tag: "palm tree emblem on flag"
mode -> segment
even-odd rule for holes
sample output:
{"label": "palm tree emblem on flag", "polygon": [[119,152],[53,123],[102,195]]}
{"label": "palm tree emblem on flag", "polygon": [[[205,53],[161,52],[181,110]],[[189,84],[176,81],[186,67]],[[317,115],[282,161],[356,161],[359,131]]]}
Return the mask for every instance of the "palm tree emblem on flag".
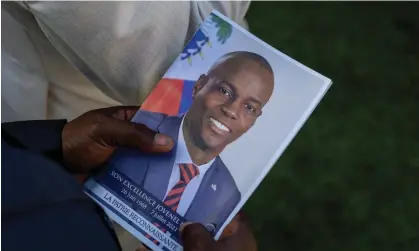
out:
{"label": "palm tree emblem on flag", "polygon": [[187,59],[189,64],[192,65],[192,57],[199,55],[203,60],[204,56],[202,50],[205,46],[212,47],[212,44],[208,35],[207,29],[217,28],[217,34],[216,32],[217,39],[220,44],[224,44],[228,39],[231,35],[233,30],[231,24],[225,21],[219,17],[212,14],[210,19],[202,24],[201,28],[197,31],[181,53],[181,60]]}

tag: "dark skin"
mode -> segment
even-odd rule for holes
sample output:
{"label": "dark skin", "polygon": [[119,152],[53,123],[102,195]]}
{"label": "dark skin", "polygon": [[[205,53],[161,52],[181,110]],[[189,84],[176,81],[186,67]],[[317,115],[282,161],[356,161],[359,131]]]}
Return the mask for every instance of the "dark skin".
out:
{"label": "dark skin", "polygon": [[[257,244],[247,219],[243,212],[239,212],[224,230],[222,235],[217,242],[202,224],[194,223],[186,223],[182,225],[180,230],[183,246],[185,251],[257,251]],[[143,246],[134,251],[143,251],[150,250]]]}
{"label": "dark skin", "polygon": [[[174,143],[170,137],[154,132],[143,125],[130,122],[134,114],[138,111],[139,107],[135,106],[122,106],[95,110],[86,113],[66,124],[62,132],[62,144],[63,160],[68,170],[73,173],[78,180],[82,182],[86,179],[91,171],[96,169],[102,164],[108,160],[117,147],[130,147],[151,153],[169,152],[173,147]],[[219,241],[215,241],[209,233],[201,224],[193,224],[187,227],[181,235],[188,247],[183,248],[186,251],[211,250],[247,251],[256,251],[256,242],[245,218],[237,216],[225,229]],[[197,243],[201,248],[203,244],[205,249],[195,249]],[[244,246],[249,249],[243,249]]]}
{"label": "dark skin", "polygon": [[[185,118],[185,122],[183,130],[187,147],[190,155],[195,164],[201,165],[206,163],[220,154],[228,144],[232,143],[251,128],[262,113],[262,109],[268,101],[273,92],[274,78],[272,73],[257,62],[245,58],[235,57],[220,62],[213,67],[208,73],[208,75],[201,75],[194,88],[193,95],[194,100]],[[223,125],[221,129],[214,121],[214,120],[219,122]]]}
{"label": "dark skin", "polygon": [[83,181],[90,170],[97,168],[107,160],[119,146],[131,147],[136,148],[142,151],[152,153],[167,152],[173,148],[174,142],[168,136],[156,133],[143,125],[130,122],[131,119],[138,110],[139,106],[120,106],[89,111],[81,116],[66,124],[62,132],[62,144],[64,164],[70,171],[79,175],[78,177]]}
{"label": "dark skin", "polygon": [[240,251],[257,251],[257,246],[254,237],[251,231],[245,215],[241,212],[234,218],[231,224],[235,224],[234,234],[226,238],[222,238],[221,237],[219,241],[215,241],[205,228],[202,225],[194,223],[195,224],[186,224],[182,227],[181,232],[182,241],[183,245],[185,251]]}

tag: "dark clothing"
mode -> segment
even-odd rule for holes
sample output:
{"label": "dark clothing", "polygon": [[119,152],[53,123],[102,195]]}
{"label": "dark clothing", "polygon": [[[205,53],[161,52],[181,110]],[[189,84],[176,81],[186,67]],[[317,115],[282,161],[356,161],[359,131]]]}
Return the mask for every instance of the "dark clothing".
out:
{"label": "dark clothing", "polygon": [[61,142],[61,133],[66,121],[60,120],[54,121],[28,121],[8,123],[2,123],[1,161],[2,173],[1,177],[2,181],[2,250],[18,251],[23,250],[38,250],[42,251],[57,250],[62,251],[121,250],[116,236],[105,219],[103,211],[88,197],[82,192],[82,185],[78,183],[74,177],[68,173],[62,163]]}

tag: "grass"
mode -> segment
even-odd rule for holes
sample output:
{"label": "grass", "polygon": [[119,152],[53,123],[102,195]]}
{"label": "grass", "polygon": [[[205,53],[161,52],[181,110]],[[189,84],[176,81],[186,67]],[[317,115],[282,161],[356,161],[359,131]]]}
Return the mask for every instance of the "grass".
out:
{"label": "grass", "polygon": [[352,2],[253,2],[247,16],[252,33],[288,55],[332,79],[334,83],[326,96],[245,207],[258,240],[260,250],[349,251],[386,251],[419,250],[419,14],[419,3],[411,2],[400,3],[392,2],[370,3]]}

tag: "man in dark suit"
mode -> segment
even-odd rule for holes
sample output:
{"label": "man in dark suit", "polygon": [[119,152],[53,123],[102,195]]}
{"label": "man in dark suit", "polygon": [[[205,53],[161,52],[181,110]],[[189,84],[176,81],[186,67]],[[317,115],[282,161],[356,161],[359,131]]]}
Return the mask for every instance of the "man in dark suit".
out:
{"label": "man in dark suit", "polygon": [[193,102],[188,112],[178,116],[168,116],[164,114],[141,111],[133,117],[134,122],[143,124],[153,130],[170,136],[176,143],[172,151],[159,155],[151,155],[128,149],[121,149],[116,152],[107,165],[125,174],[139,185],[162,201],[169,207],[190,221],[198,222],[208,227],[212,232],[216,233],[241,199],[241,195],[231,174],[219,156],[226,146],[233,142],[250,129],[262,113],[262,109],[272,95],[274,83],[273,71],[269,63],[260,55],[249,52],[242,51],[229,53],[221,57],[206,74],[201,75],[194,86],[193,95]]}

